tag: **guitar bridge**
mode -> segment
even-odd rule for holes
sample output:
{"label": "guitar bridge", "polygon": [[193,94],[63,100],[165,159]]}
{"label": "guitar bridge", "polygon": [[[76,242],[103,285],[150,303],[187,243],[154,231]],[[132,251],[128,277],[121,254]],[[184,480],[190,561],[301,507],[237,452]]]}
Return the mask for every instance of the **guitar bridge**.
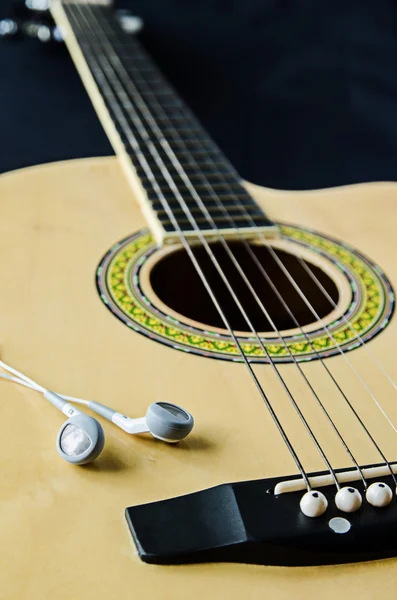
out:
{"label": "guitar bridge", "polygon": [[[299,508],[302,491],[274,494],[283,482],[300,481],[299,476],[267,479],[225,484],[187,495],[157,502],[126,508],[126,518],[141,558],[145,562],[155,564],[172,564],[218,562],[233,562],[266,565],[289,566],[307,566],[358,562],[397,556],[397,509],[395,497],[389,506],[377,508],[364,501],[359,512],[347,514],[340,512],[335,505],[335,485],[327,485],[321,488],[328,501],[328,508],[324,515],[314,519],[306,517]],[[390,473],[376,479],[385,483],[394,490],[395,485]],[[340,469],[337,473],[352,473],[352,479],[355,475],[354,469]],[[355,487],[365,496],[364,486],[361,482]],[[309,477],[320,477],[327,473],[314,473]],[[382,468],[382,465],[371,465],[365,468]],[[393,471],[397,463],[393,463]]]}

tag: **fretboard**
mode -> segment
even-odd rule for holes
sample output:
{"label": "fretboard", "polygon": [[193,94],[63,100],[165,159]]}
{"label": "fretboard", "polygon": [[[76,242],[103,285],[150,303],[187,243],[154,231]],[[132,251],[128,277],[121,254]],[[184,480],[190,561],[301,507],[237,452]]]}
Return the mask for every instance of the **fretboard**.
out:
{"label": "fretboard", "polygon": [[56,22],[62,27],[66,42],[88,92],[111,142],[123,165],[129,180],[138,198],[147,221],[159,243],[177,240],[181,234],[190,237],[201,235],[215,239],[219,232],[226,237],[253,237],[260,235],[273,236],[276,229],[244,187],[240,176],[162,74],[137,39],[123,31],[110,7],[97,2],[63,1],[56,0],[51,6]]}

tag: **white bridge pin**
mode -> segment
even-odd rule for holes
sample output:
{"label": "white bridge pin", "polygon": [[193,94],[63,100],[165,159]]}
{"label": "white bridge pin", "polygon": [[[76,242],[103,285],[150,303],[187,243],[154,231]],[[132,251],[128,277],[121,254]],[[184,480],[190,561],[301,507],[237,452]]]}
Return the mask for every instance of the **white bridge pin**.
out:
{"label": "white bridge pin", "polygon": [[310,490],[303,495],[300,502],[300,508],[303,514],[308,517],[318,517],[324,514],[327,508],[328,504],[327,498],[320,492],[316,490]]}
{"label": "white bridge pin", "polygon": [[366,498],[369,504],[375,507],[384,507],[390,504],[392,499],[393,495],[391,488],[386,484],[382,482],[376,482],[371,484],[368,488],[366,492]]}
{"label": "white bridge pin", "polygon": [[338,509],[344,512],[349,513],[356,512],[361,507],[362,503],[362,497],[359,491],[355,488],[348,486],[350,487],[343,487],[339,489],[335,497],[335,503]]}

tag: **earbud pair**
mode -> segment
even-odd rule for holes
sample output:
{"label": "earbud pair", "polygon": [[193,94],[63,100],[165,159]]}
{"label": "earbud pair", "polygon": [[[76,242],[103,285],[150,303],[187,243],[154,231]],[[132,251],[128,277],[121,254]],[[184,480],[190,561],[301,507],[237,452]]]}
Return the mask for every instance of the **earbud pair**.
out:
{"label": "earbud pair", "polygon": [[105,438],[102,426],[96,419],[85,414],[76,409],[71,402],[86,405],[93,411],[102,416],[130,434],[135,434],[149,432],[156,438],[168,443],[175,443],[185,438],[192,430],[194,423],[192,415],[182,408],[176,405],[164,402],[153,403],[149,405],[145,417],[133,419],[102,404],[57,394],[44,388],[26,376],[0,361],[0,366],[14,375],[13,376],[0,373],[0,377],[13,381],[42,393],[46,399],[66,415],[68,419],[62,426],[58,434],[56,445],[58,453],[67,462],[80,465],[88,463],[96,459],[103,449]]}
{"label": "earbud pair", "polygon": [[[185,438],[192,430],[194,423],[192,415],[182,408],[176,405],[163,402],[153,403],[148,407],[145,417],[133,419],[97,402],[87,402],[88,407],[130,434],[134,434],[150,432],[156,438],[168,443],[175,443]],[[63,397],[46,390],[44,397],[61,410],[66,415],[70,417],[63,425],[58,435],[57,442],[57,451],[63,459],[74,464],[86,464],[98,457],[104,446],[104,433],[101,425],[97,420],[79,411]]]}

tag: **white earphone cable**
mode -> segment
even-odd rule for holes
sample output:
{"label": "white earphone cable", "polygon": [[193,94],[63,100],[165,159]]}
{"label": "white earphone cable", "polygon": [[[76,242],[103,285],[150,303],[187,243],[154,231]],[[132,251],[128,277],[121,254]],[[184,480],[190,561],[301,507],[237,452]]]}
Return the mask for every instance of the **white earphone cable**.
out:
{"label": "white earphone cable", "polygon": [[[14,375],[10,375],[5,373],[0,373],[0,377],[4,379],[24,386],[43,394],[50,390],[48,390],[23,374],[0,360],[0,367]],[[89,402],[85,400],[68,396],[57,394],[58,395],[65,400],[70,401],[74,403],[81,404],[88,406]]]}
{"label": "white earphone cable", "polygon": [[0,377],[9,381],[11,381],[19,384],[34,390],[37,391],[42,391],[35,387],[34,387],[30,384],[14,376],[3,373],[0,373]]}
{"label": "white earphone cable", "polygon": [[5,370],[14,375],[18,378],[29,384],[32,389],[36,389],[38,391],[42,391],[43,394],[46,390],[45,388],[41,386],[36,382],[15,369],[0,360],[0,367],[1,367]]}

